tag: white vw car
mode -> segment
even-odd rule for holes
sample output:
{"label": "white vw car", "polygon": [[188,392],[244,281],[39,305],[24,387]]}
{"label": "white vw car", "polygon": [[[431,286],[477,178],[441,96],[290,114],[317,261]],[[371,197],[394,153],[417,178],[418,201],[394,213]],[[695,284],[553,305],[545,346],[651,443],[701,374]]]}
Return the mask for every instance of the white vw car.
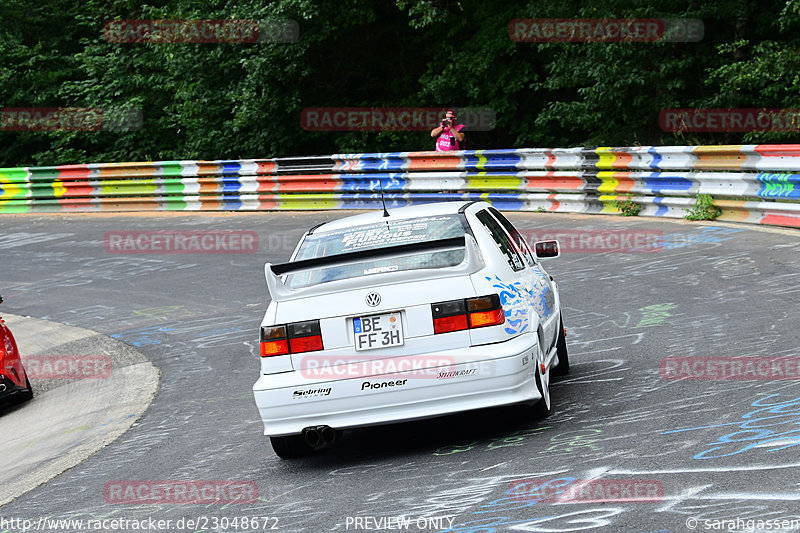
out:
{"label": "white vw car", "polygon": [[445,202],[367,213],[329,222],[310,229],[302,238],[288,263],[264,265],[271,300],[260,329],[261,376],[253,388],[257,407],[276,454],[283,458],[302,456],[333,441],[342,429],[438,416],[468,410],[512,404],[528,404],[538,417],[550,411],[549,376],[567,373],[569,365],[557,285],[541,266],[538,259],[560,255],[557,241],[536,242],[533,253],[521,235],[502,214],[486,202]]}

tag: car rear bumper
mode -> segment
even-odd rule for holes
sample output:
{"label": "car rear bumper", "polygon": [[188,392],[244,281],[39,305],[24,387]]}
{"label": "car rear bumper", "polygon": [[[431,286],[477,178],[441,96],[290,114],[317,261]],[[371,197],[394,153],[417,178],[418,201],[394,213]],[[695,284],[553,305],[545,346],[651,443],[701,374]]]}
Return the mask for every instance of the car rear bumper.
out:
{"label": "car rear bumper", "polygon": [[18,398],[22,394],[27,392],[27,389],[14,383],[9,377],[0,374],[0,404],[7,402],[12,402]]}
{"label": "car rear bumper", "polygon": [[[461,350],[424,354],[431,361],[450,361],[452,363],[419,371],[403,371],[369,375],[345,372],[345,378],[321,380],[302,375],[297,371],[262,376],[253,387],[255,400],[265,427],[265,435],[276,436],[295,434],[310,426],[326,425],[336,429],[343,429],[433,417],[463,411],[518,403],[538,401],[541,397],[535,384],[537,336],[526,334],[502,343],[472,347]],[[404,358],[391,358],[396,362]]]}

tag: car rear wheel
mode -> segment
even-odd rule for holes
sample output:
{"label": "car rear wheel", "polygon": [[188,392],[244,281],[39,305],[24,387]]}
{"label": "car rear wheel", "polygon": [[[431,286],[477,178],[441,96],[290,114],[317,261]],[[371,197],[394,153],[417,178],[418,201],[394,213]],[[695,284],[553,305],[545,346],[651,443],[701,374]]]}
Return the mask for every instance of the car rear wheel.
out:
{"label": "car rear wheel", "polygon": [[549,386],[543,378],[542,372],[543,364],[542,365],[543,357],[541,352],[541,348],[539,345],[538,352],[539,357],[533,362],[536,366],[535,377],[535,383],[541,399],[534,405],[530,408],[531,416],[535,419],[545,418],[551,414],[551,400],[549,390]]}
{"label": "car rear wheel", "polygon": [[563,317],[560,317],[559,330],[559,335],[557,341],[557,351],[558,363],[552,370],[552,376],[563,376],[569,374],[569,362],[565,331],[563,323]]}
{"label": "car rear wheel", "polygon": [[531,409],[532,411],[532,416],[537,419],[549,417],[551,411],[551,404],[549,392],[549,387],[543,386],[543,381],[538,370],[536,371],[535,377],[537,389],[542,397]]}
{"label": "car rear wheel", "polygon": [[283,459],[291,459],[298,458],[310,455],[314,451],[308,443],[307,443],[302,434],[294,435],[275,437],[270,437],[271,444],[276,454]]}

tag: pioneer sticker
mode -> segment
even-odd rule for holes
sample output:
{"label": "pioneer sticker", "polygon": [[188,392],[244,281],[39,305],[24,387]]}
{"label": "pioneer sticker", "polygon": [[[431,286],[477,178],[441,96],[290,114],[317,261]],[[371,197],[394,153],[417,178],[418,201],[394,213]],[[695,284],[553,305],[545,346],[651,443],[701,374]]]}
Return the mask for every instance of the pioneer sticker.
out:
{"label": "pioneer sticker", "polygon": [[362,383],[361,388],[362,391],[366,389],[377,389],[389,387],[396,387],[403,386],[407,383],[407,379],[403,379],[401,380],[389,381],[385,381],[374,383],[366,381]]}

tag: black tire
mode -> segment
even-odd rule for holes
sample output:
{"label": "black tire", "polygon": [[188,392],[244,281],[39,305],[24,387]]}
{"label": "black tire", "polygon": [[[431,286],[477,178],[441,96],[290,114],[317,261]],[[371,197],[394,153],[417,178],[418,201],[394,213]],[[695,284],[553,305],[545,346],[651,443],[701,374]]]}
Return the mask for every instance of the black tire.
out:
{"label": "black tire", "polygon": [[294,435],[275,437],[270,437],[271,444],[276,454],[282,459],[293,459],[308,456],[314,451],[305,440],[302,434],[298,435]]}
{"label": "black tire", "polygon": [[26,375],[26,391],[22,392],[19,396],[20,402],[30,401],[33,397],[33,390],[29,380]]}
{"label": "black tire", "polygon": [[569,374],[569,364],[568,351],[566,343],[566,337],[563,324],[563,318],[560,316],[559,331],[559,335],[557,341],[557,355],[559,362],[551,371],[553,376],[563,376]]}
{"label": "black tire", "polygon": [[534,406],[530,408],[531,412],[531,416],[535,419],[540,419],[547,418],[551,413],[551,406],[548,406],[547,402],[544,397],[544,392],[538,369],[536,370],[535,377],[536,387],[542,397]]}

